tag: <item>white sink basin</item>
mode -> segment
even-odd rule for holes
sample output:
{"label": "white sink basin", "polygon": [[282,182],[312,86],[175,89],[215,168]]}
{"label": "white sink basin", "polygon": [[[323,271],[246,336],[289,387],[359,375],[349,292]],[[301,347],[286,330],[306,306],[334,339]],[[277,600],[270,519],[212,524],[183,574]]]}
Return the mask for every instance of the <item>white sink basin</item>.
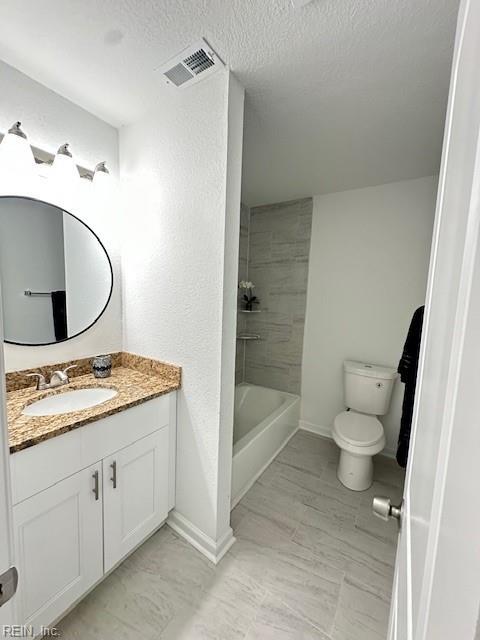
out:
{"label": "white sink basin", "polygon": [[117,390],[108,388],[87,388],[85,389],[78,389],[49,396],[35,402],[25,407],[22,413],[28,416],[42,416],[53,415],[77,411],[100,404],[112,398],[118,394]]}

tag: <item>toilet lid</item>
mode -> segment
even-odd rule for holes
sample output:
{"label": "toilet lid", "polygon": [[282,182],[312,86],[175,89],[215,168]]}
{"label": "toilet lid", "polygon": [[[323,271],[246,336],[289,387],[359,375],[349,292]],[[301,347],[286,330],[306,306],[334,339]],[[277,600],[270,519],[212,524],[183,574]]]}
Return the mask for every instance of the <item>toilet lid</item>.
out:
{"label": "toilet lid", "polygon": [[383,427],[379,420],[374,416],[362,414],[352,411],[344,411],[335,417],[334,428],[338,435],[348,443],[355,446],[370,446],[375,444],[380,441],[384,434]]}

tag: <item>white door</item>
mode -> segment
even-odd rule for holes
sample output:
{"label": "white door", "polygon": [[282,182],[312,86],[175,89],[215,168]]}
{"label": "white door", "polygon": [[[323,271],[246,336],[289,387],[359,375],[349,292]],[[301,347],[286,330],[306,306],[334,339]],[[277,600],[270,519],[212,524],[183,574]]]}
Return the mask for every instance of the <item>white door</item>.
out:
{"label": "white door", "polygon": [[[0,288],[0,575],[5,577],[0,579],[0,585],[5,580],[10,578],[12,574],[8,572],[13,564],[13,530],[11,510],[10,476],[9,461],[8,434],[6,416],[6,401],[4,379],[3,330],[1,296]],[[16,595],[0,607],[0,629],[14,622],[13,607]],[[0,594],[5,589],[6,585],[1,587]]]}
{"label": "white door", "polygon": [[168,475],[169,469],[169,429],[166,427],[121,450],[103,460],[104,510],[104,549],[105,573],[114,566],[167,518],[169,499]]}
{"label": "white door", "polygon": [[480,250],[478,245],[480,216],[480,3],[476,0],[461,2],[458,24],[440,178],[414,417],[392,603],[389,638],[397,640],[468,640],[474,637],[480,599],[480,516],[478,506],[480,475]]}
{"label": "white door", "polygon": [[100,462],[69,477],[13,507],[15,553],[20,579],[17,596],[18,623],[33,626],[37,634],[41,626],[49,626],[103,576],[103,551],[101,466]]}

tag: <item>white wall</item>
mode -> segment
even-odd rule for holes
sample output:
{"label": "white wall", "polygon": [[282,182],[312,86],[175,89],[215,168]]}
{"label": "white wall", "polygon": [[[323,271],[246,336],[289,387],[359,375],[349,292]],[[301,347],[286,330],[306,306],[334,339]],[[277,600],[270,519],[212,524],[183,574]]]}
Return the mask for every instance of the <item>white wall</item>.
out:
{"label": "white wall", "polygon": [[[314,204],[302,372],[302,425],[323,432],[330,430],[334,417],[343,409],[342,363],[346,358],[397,367],[413,311],[424,302],[436,196],[437,180],[435,176],[314,197]],[[387,440],[386,453],[393,453],[396,449],[404,385],[397,381],[390,411],[383,419]]]}
{"label": "white wall", "polygon": [[[176,511],[214,542],[229,526],[219,502],[219,495],[225,491],[219,484],[225,473],[221,460],[226,444],[220,441],[221,418],[231,410],[220,405],[221,392],[231,394],[221,381],[223,341],[231,342],[233,336],[224,334],[222,323],[224,315],[230,323],[230,311],[224,309],[224,286],[232,281],[229,262],[237,259],[239,224],[239,184],[228,196],[228,221],[226,226],[229,73],[220,71],[206,81],[180,91],[172,87],[141,121],[120,130],[120,163],[125,195],[125,219],[122,258],[124,296],[124,347],[128,351],[180,364],[183,372],[182,388],[178,396],[177,484]],[[233,242],[237,248],[224,265],[225,247]],[[228,355],[232,360],[228,384],[233,387],[233,355]],[[238,208],[233,210],[233,195],[238,188]],[[231,425],[226,424],[225,438],[231,442]],[[235,237],[230,237],[232,226],[236,226]],[[237,120],[244,115],[238,106]],[[232,302],[235,316],[235,288]]]}
{"label": "white wall", "polygon": [[99,352],[120,350],[122,342],[121,311],[120,260],[118,238],[119,210],[114,200],[114,179],[118,172],[118,133],[116,129],[6,64],[0,61],[0,131],[5,132],[15,120],[21,120],[31,143],[53,153],[63,142],[69,142],[76,161],[86,167],[93,168],[98,161],[106,160],[113,177],[111,191],[83,181],[69,189],[49,178],[22,179],[20,175],[17,180],[10,176],[0,175],[0,195],[27,195],[48,201],[73,213],[86,222],[97,234],[105,245],[113,263],[115,287],[108,309],[99,321],[87,332],[69,341],[55,345],[36,347],[22,347],[14,345],[5,345],[5,362],[7,371],[11,371],[64,360],[92,355]]}
{"label": "white wall", "polygon": [[227,169],[226,182],[226,208],[225,223],[223,301],[222,328],[221,382],[218,487],[217,539],[221,539],[225,534],[230,524],[233,433],[233,420],[234,402],[237,311],[238,289],[240,218],[241,177],[242,167],[244,99],[244,89],[230,73],[228,92],[228,128],[226,164]]}
{"label": "white wall", "polygon": [[[6,345],[7,370],[13,370],[122,348],[119,250],[116,239],[123,235],[122,264],[124,272],[123,349],[182,365],[183,379],[178,401],[178,425],[177,512],[214,545],[232,534],[229,526],[233,409],[236,289],[237,280],[243,110],[243,90],[227,71],[221,71],[204,82],[183,90],[166,88],[160,101],[139,121],[120,130],[122,185],[122,211],[97,185],[84,182],[71,189],[50,176],[13,180],[0,174],[0,195],[9,192],[43,199],[74,213],[92,227],[103,241],[112,259],[116,286],[108,310],[90,331],[65,343],[36,349]],[[53,151],[63,142],[69,141],[77,162],[89,167],[104,158],[115,175],[117,167],[117,134],[116,130],[13,69],[0,63],[2,99],[0,106],[0,129],[4,131],[17,119],[21,120],[32,144]]]}

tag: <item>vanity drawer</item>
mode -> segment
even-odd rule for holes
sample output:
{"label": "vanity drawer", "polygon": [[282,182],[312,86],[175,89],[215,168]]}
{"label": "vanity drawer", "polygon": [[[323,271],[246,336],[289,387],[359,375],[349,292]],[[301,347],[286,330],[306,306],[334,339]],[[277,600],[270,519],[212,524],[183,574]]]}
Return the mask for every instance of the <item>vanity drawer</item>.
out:
{"label": "vanity drawer", "polygon": [[76,430],[40,443],[16,453],[11,454],[10,459],[12,495],[12,501],[14,505],[58,482],[83,468],[79,454],[81,447],[80,430]]}
{"label": "vanity drawer", "polygon": [[81,438],[83,466],[89,466],[97,460],[105,457],[117,450],[123,448],[158,429],[168,426],[170,418],[170,396],[176,394],[170,394],[146,402],[103,419],[89,424],[80,429]]}
{"label": "vanity drawer", "polygon": [[176,397],[174,392],[91,423],[18,452],[10,456],[13,504],[16,504],[121,449],[157,430],[168,427],[171,419],[176,419],[174,410]]}

